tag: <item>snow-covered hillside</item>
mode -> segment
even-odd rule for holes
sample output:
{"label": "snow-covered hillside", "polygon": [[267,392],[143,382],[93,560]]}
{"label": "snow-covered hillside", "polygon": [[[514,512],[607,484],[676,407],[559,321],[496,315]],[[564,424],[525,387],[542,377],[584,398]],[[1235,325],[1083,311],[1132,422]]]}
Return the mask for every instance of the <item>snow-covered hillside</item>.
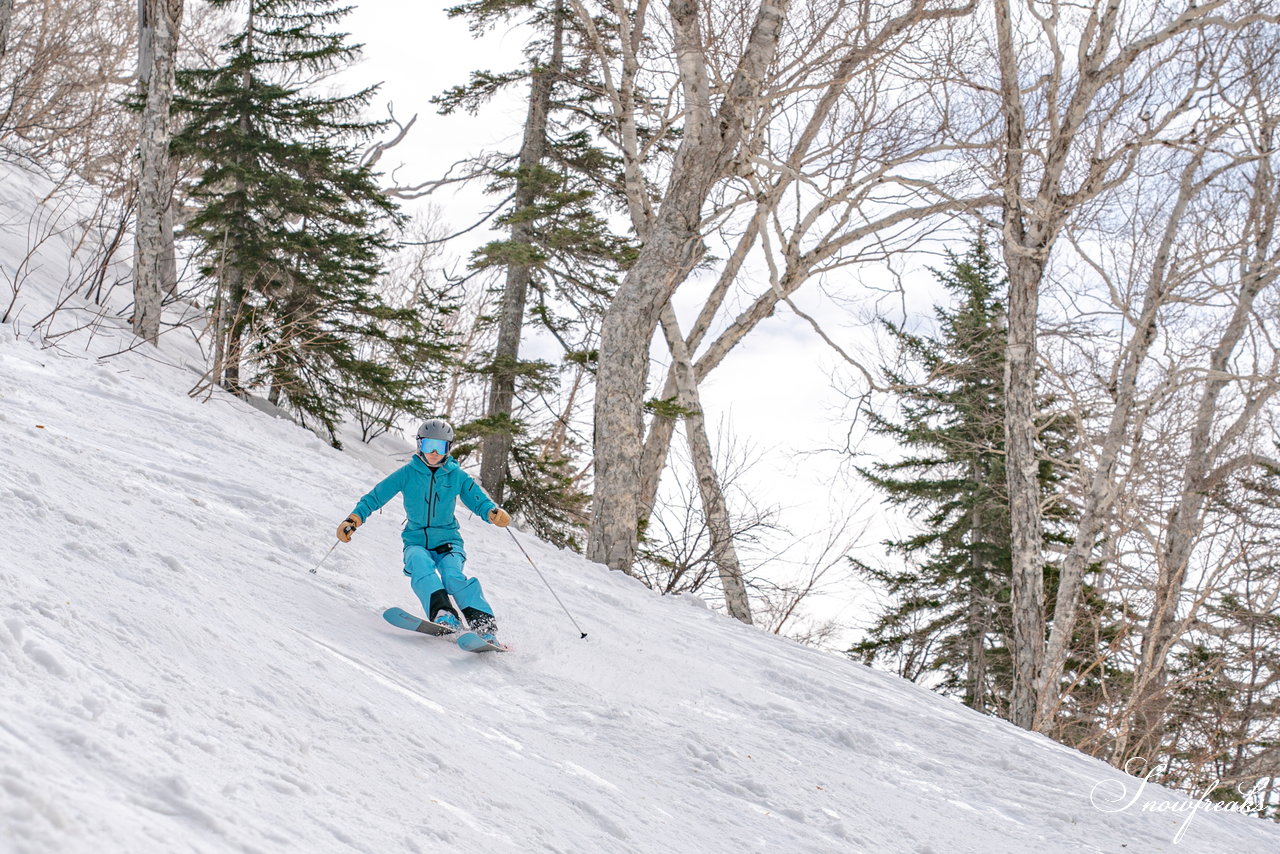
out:
{"label": "snow-covered hillside", "polygon": [[[403,459],[408,444],[389,440],[339,453],[310,433],[226,396],[193,401],[196,352],[182,339],[100,360],[129,343],[124,321],[111,321],[90,340],[84,333],[45,349],[11,325],[0,333],[0,852],[388,852],[867,852],[1272,852],[1280,850],[1280,827],[1247,816],[1187,812],[1190,802],[1042,738],[970,711],[903,681],[738,624],[684,599],[659,598],[636,582],[520,534],[523,543],[590,637],[583,641],[508,537],[460,509],[472,572],[482,577],[514,653],[483,656],[385,625],[379,611],[392,604],[419,610],[400,568],[399,507],[388,505],[311,575],[358,496]],[[12,273],[39,182],[0,175],[0,271]],[[75,234],[45,244],[21,299],[52,301]]]}

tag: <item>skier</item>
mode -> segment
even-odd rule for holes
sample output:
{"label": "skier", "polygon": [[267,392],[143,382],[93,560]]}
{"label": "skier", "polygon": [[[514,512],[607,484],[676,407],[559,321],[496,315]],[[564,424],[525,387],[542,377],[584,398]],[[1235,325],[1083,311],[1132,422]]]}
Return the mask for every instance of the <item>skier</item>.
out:
{"label": "skier", "polygon": [[456,601],[472,630],[487,641],[496,642],[497,626],[493,611],[483,594],[479,580],[464,575],[465,547],[454,515],[455,501],[459,497],[472,512],[498,526],[508,526],[511,516],[495,504],[449,454],[455,431],[445,420],[436,418],[424,422],[417,431],[417,452],[410,462],[380,482],[360,500],[351,514],[337,527],[338,540],[350,543],[352,532],[397,494],[402,494],[408,520],[402,532],[404,572],[411,579],[411,587],[424,606],[429,620],[457,632],[463,628],[450,597]]}

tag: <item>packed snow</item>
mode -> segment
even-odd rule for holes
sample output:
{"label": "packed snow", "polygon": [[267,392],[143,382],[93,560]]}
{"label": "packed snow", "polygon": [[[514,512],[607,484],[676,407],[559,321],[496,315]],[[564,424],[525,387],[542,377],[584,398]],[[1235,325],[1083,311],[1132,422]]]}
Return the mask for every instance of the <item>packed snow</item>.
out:
{"label": "packed snow", "polygon": [[[18,322],[0,327],[0,489],[4,523],[0,571],[0,852],[566,852],[901,852],[935,854],[966,852],[1276,852],[1280,828],[1251,816],[1222,813],[888,675],[740,624],[688,597],[662,598],[625,576],[519,533],[520,542],[589,636],[584,641],[508,535],[460,509],[471,573],[482,579],[512,653],[474,655],[450,642],[389,627],[379,614],[392,604],[421,612],[401,571],[398,501],[389,505],[325,558],[338,524],[367,489],[406,459],[410,446],[398,436],[336,450],[304,428],[219,392],[207,400],[187,395],[205,369],[190,331],[172,331],[158,348],[134,348],[122,316],[46,345],[29,328],[58,299],[81,237],[74,206],[49,211],[44,181],[5,167],[0,186],[0,289],[32,247],[32,210],[67,226],[42,242],[26,267]],[[93,316],[72,297],[57,320],[67,330]]]}

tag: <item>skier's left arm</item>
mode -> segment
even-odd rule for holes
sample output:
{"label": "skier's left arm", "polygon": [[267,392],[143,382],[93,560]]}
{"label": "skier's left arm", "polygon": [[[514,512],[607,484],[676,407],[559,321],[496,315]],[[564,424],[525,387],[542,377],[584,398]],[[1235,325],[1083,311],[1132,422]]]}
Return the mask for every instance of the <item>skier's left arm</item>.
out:
{"label": "skier's left arm", "polygon": [[465,472],[460,472],[464,481],[459,495],[465,506],[478,516],[490,521],[489,517],[491,512],[499,507],[496,504],[472,478]]}

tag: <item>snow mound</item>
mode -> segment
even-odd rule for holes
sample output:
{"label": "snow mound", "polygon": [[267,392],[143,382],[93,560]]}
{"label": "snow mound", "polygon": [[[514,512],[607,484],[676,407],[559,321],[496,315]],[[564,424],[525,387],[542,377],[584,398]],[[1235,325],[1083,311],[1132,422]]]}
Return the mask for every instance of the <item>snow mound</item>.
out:
{"label": "snow mound", "polygon": [[[394,501],[312,572],[360,494],[404,459],[408,444],[388,440],[341,453],[306,431],[226,395],[193,400],[199,353],[181,336],[104,359],[130,345],[124,319],[48,349],[12,325],[0,328],[0,490],[5,522],[0,581],[0,852],[486,852],[932,852],[1168,852],[1273,852],[1280,849],[1280,828],[1252,817],[1189,811],[1195,802],[884,674],[764,633],[707,610],[655,595],[633,580],[520,534],[521,542],[589,636],[584,642],[509,537],[460,509],[471,572],[483,579],[513,653],[476,657],[448,642],[394,629],[379,617],[390,604],[420,610],[400,569],[399,504]],[[0,177],[0,271],[12,272],[24,222],[42,194],[36,182]],[[66,257],[33,273],[23,300],[58,299]]]}

